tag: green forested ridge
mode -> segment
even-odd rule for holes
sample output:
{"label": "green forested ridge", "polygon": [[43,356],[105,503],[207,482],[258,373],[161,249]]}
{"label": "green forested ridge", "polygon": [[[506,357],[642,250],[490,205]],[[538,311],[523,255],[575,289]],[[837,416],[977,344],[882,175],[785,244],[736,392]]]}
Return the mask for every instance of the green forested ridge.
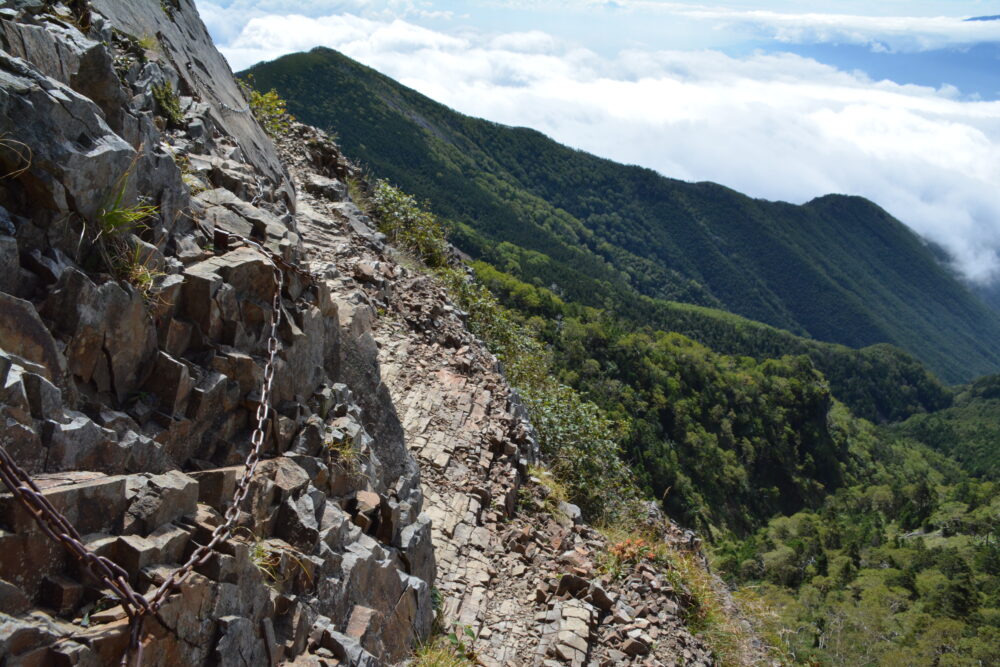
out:
{"label": "green forested ridge", "polygon": [[[995,483],[979,481],[927,445],[989,453],[990,434],[1000,432],[1000,376],[986,377],[960,389],[952,407],[879,428],[856,417],[830,397],[825,379],[805,354],[764,361],[719,354],[679,334],[629,326],[595,309],[569,304],[548,290],[529,285],[482,262],[473,264],[480,283],[468,283],[463,272],[448,266],[439,227],[411,198],[380,182],[369,202],[383,231],[437,270],[467,313],[469,323],[499,355],[512,382],[523,389],[552,469],[591,516],[623,518],[622,510],[634,493],[630,476],[612,461],[617,449],[628,459],[646,492],[662,497],[673,518],[698,527],[715,540],[715,566],[733,583],[752,590],[779,611],[767,635],[785,663],[813,665],[989,665],[1000,659],[1000,504]],[[949,431],[920,424],[945,417]]]}
{"label": "green forested ridge", "polygon": [[[820,342],[799,337],[782,330],[714,309],[671,302],[658,302],[641,296],[656,310],[658,320],[667,329],[702,343],[716,352],[736,356],[751,356],[759,360],[779,358],[788,355],[806,355],[825,376],[835,397],[849,406],[854,414],[874,422],[897,421],[916,413],[941,409],[951,404],[951,393],[915,359],[898,348],[883,343],[856,350],[840,345]],[[640,318],[630,318],[628,306],[612,315],[600,310],[566,302],[546,288],[529,285],[485,262],[473,262],[480,279],[509,306],[521,312],[551,320],[574,316],[585,321],[608,320],[612,330],[651,331],[649,327],[635,324]]]}
{"label": "green forested ridge", "polygon": [[[856,479],[874,439],[874,429],[834,401],[828,382],[805,350],[764,360],[721,354],[683,335],[627,325],[624,321],[597,310],[568,304],[546,289],[534,287],[479,261],[473,264],[479,279],[526,320],[539,337],[550,345],[553,366],[562,382],[579,390],[624,427],[623,449],[647,493],[662,499],[671,517],[709,533],[733,531],[744,535],[774,515],[817,506],[828,493]],[[826,344],[813,344],[826,361],[841,368],[845,394],[860,406],[876,395],[884,412],[906,416],[923,404],[950,405],[950,395],[912,359],[882,346],[860,352]],[[729,315],[735,330],[764,326]]]}
{"label": "green forested ridge", "polygon": [[[948,381],[961,381],[1000,369],[1000,316],[962,286],[915,235],[872,203],[856,197],[825,196],[802,206],[755,200],[713,183],[684,183],[659,176],[651,170],[620,165],[560,145],[531,130],[507,127],[460,115],[326,48],[253,67],[257,85],[276,89],[289,100],[289,109],[304,121],[337,131],[346,151],[420,198],[430,199],[436,213],[456,223],[455,241],[460,247],[531,284],[553,286],[564,299],[617,312],[630,321],[673,329],[663,316],[674,312],[666,300],[724,309],[802,335],[856,347],[889,342],[910,351]],[[762,357],[754,348],[725,351]],[[714,347],[697,331],[688,332]]]}
{"label": "green forested ridge", "polygon": [[981,378],[959,391],[951,407],[933,413],[916,415],[901,423],[887,426],[887,431],[900,437],[907,437],[920,442],[955,459],[972,475],[1000,481],[1000,374]]}

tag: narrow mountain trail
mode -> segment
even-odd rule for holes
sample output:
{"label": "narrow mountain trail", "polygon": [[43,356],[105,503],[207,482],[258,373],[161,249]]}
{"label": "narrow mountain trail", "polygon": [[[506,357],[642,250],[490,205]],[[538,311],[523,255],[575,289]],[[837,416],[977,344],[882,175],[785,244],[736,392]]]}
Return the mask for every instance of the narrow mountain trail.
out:
{"label": "narrow mountain trail", "polygon": [[[539,450],[519,398],[508,386],[495,357],[468,330],[461,314],[441,285],[407,257],[384,245],[365,213],[343,198],[347,187],[318,172],[315,165],[337,163],[336,148],[314,129],[297,126],[292,139],[281,144],[283,156],[299,195],[297,219],[312,270],[335,280],[340,320],[370,320],[383,377],[406,434],[407,446],[419,464],[426,513],[431,519],[436,568],[435,586],[440,626],[471,646],[477,663],[489,667],[532,665],[713,665],[709,651],[688,632],[682,619],[684,599],[654,568],[641,566],[617,581],[601,574],[597,561],[608,546],[604,538],[577,518],[541,510],[545,490],[528,472]],[[675,528],[677,543],[691,538]]]}

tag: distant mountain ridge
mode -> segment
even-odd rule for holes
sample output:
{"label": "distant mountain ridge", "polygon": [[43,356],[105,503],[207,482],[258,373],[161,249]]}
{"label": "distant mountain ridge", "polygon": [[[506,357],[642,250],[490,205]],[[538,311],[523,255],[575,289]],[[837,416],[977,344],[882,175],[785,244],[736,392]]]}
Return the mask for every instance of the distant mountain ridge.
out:
{"label": "distant mountain ridge", "polygon": [[438,214],[456,223],[456,245],[529,283],[554,288],[568,300],[622,312],[637,322],[666,327],[658,312],[638,295],[723,309],[801,335],[855,347],[887,342],[909,350],[947,381],[956,382],[1000,370],[1000,314],[985,305],[937,261],[933,250],[904,225],[871,202],[858,197],[826,195],[801,206],[753,199],[717,184],[680,182],[639,167],[623,165],[563,146],[530,129],[509,127],[461,115],[334,51],[320,48],[249,69],[258,87],[277,89],[300,120],[338,132],[345,151],[369,164],[377,174],[430,201]]}

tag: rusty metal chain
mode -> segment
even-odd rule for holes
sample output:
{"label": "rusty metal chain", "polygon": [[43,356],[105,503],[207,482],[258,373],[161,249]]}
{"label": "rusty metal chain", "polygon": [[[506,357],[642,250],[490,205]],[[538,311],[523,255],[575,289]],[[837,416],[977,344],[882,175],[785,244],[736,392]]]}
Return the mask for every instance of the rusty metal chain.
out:
{"label": "rusty metal chain", "polygon": [[142,596],[137,595],[128,582],[128,573],[112,561],[89,550],[83,542],[81,536],[60,511],[54,507],[26,472],[18,466],[4,446],[0,443],[0,478],[11,491],[14,497],[27,511],[49,538],[61,544],[74,556],[79,559],[90,574],[109,587],[120,600],[130,619],[134,616],[136,608],[150,611],[149,605]]}
{"label": "rusty metal chain", "polygon": [[260,252],[272,266],[275,285],[267,347],[268,355],[256,415],[256,426],[251,436],[251,447],[246,459],[244,472],[234,492],[231,506],[224,512],[225,521],[214,529],[208,542],[198,547],[183,565],[174,570],[149,597],[139,594],[128,581],[128,573],[114,562],[93,552],[83,543],[82,538],[60,511],[52,505],[26,472],[17,464],[0,442],[0,477],[16,499],[28,512],[48,537],[64,546],[94,579],[108,587],[119,600],[129,619],[130,633],[129,647],[122,660],[121,665],[142,665],[142,628],[146,616],[158,617],[158,612],[172,590],[180,587],[197,567],[207,562],[219,544],[229,538],[240,515],[240,507],[248,495],[253,477],[260,461],[268,420],[272,410],[270,403],[275,367],[275,359],[279,347],[278,332],[281,320],[284,279],[282,267],[301,276],[310,284],[314,279],[312,274],[285,261],[282,257],[255,241],[216,229],[216,241],[225,249],[230,241],[242,242]]}
{"label": "rusty metal chain", "polygon": [[225,110],[233,113],[242,114],[250,113],[251,109],[249,105],[242,109],[238,109],[233,107],[229,105],[224,102],[220,102],[219,105]]}

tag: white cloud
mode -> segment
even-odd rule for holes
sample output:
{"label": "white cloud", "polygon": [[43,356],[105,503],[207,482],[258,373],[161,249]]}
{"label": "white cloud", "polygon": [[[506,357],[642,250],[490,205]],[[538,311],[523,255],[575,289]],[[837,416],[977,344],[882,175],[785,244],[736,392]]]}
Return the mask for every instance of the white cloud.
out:
{"label": "white cloud", "polygon": [[496,50],[529,53],[552,53],[559,50],[559,43],[553,36],[541,31],[534,30],[530,31],[502,34],[493,38],[489,43],[489,47]]}
{"label": "white cloud", "polygon": [[837,11],[830,11],[831,2],[811,0],[718,0],[707,4],[656,0],[494,0],[494,4],[508,8],[524,10],[543,7],[550,11],[587,12],[597,15],[628,14],[647,20],[668,17],[672,20],[693,20],[704,23],[719,33],[734,31],[748,38],[772,40],[790,44],[836,43],[865,45],[878,52],[914,52],[1000,41],[1000,22],[971,22],[964,20],[972,14],[992,11],[982,3],[975,0],[950,0],[946,2],[879,2],[838,0]]}
{"label": "white cloud", "polygon": [[912,16],[875,16],[851,14],[816,13],[787,13],[759,10],[738,10],[685,6],[677,6],[673,11],[682,16],[718,22],[731,27],[743,27],[757,33],[762,37],[793,44],[831,43],[862,44],[879,51],[913,52],[953,47],[962,47],[983,42],[1000,41],[1000,22],[970,22],[955,16],[916,17]]}
{"label": "white cloud", "polygon": [[503,35],[445,34],[399,20],[385,21],[344,15],[319,18],[287,16],[252,19],[224,53],[239,66],[320,45],[333,47],[462,112],[500,122],[533,127],[566,144],[620,161],[651,167],[670,177],[718,182],[755,196],[799,202],[830,192],[868,196],[923,235],[947,247],[968,277],[982,281],[1000,273],[1000,102],[962,101],[953,90],[878,82],[791,54],[757,54],[738,59],[715,51],[626,51],[608,59],[537,32]]}
{"label": "white cloud", "polygon": [[384,20],[412,18],[417,19],[450,19],[453,12],[445,10],[435,10],[429,0],[310,0],[306,2],[299,0],[195,0],[198,10],[207,27],[218,43],[226,44],[241,34],[251,19],[266,17],[293,15],[317,18],[347,13]]}

